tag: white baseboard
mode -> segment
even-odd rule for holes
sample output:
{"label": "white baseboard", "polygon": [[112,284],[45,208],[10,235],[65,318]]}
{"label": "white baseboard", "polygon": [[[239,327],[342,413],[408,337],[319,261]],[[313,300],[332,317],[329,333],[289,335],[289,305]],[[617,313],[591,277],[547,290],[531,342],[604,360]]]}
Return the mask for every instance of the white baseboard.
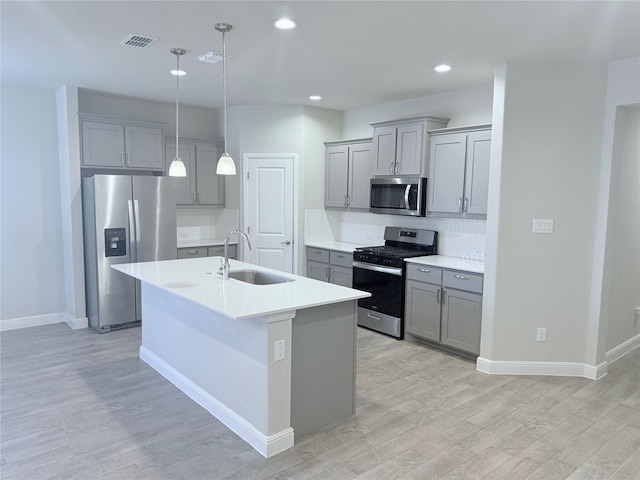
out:
{"label": "white baseboard", "polygon": [[603,377],[607,372],[607,361],[595,366],[582,363],[570,362],[510,361],[494,361],[479,357],[477,360],[477,370],[484,373],[503,375],[532,375],[555,376],[565,376],[584,377],[595,380]]}
{"label": "white baseboard", "polygon": [[606,352],[606,359],[609,364],[614,362],[622,357],[640,346],[640,333],[626,341],[610,350]]}
{"label": "white baseboard", "polygon": [[265,457],[270,457],[293,446],[294,442],[294,432],[292,428],[288,428],[273,435],[265,435],[239,415],[179,372],[144,346],[140,346],[140,358],[192,399],[208,411],[235,433],[252,446]]}
{"label": "white baseboard", "polygon": [[57,323],[62,323],[66,321],[66,313],[62,312],[58,313],[25,317],[0,320],[0,331],[5,331]]}
{"label": "white baseboard", "polygon": [[77,329],[81,329],[88,328],[88,319],[87,317],[79,318],[74,318],[69,315],[65,315],[65,320],[67,324],[70,328],[75,330]]}

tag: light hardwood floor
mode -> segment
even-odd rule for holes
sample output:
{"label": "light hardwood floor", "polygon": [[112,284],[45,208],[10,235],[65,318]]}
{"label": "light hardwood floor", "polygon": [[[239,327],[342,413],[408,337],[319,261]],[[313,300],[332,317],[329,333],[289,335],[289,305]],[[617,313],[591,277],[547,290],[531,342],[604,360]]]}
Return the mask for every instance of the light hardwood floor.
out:
{"label": "light hardwood floor", "polygon": [[1,478],[6,480],[77,479],[395,479],[625,479],[640,480],[640,348],[612,365],[607,376],[597,382],[581,378],[492,376],[476,372],[473,362],[361,329],[358,333],[357,416],[297,441],[294,448],[266,460],[138,358],[139,327],[100,335],[90,330],[71,331],[66,325],[58,324],[1,333]]}

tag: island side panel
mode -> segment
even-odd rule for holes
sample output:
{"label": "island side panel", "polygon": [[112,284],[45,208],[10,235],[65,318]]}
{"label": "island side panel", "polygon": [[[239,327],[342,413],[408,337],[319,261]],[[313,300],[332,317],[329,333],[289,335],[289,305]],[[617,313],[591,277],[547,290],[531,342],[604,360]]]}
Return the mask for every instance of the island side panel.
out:
{"label": "island side panel", "polygon": [[356,300],[298,310],[292,324],[291,361],[291,424],[297,438],[315,431],[322,427],[355,414],[356,348]]}
{"label": "island side panel", "polygon": [[[290,415],[288,397],[275,408],[272,404],[274,384],[288,392],[290,381],[290,361],[274,362],[270,338],[285,338],[287,344],[291,343],[291,320],[276,322],[272,325],[259,318],[240,320],[234,320],[151,285],[143,283],[143,305],[142,348],[152,353],[196,385],[200,389],[229,410],[238,422],[243,423],[265,443],[269,443],[271,434],[280,437],[290,431]],[[216,415],[223,422],[266,456],[267,452],[254,443],[221,417]],[[195,396],[182,390],[196,400]]]}

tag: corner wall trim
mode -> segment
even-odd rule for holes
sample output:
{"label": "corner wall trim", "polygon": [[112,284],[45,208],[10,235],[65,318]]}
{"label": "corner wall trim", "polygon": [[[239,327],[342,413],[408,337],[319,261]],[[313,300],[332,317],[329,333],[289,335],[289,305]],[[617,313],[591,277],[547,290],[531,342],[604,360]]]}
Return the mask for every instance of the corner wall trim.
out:
{"label": "corner wall trim", "polygon": [[607,361],[596,366],[574,362],[507,361],[495,361],[480,357],[477,360],[476,369],[481,372],[489,374],[504,375],[532,375],[555,376],[564,376],[583,377],[596,380],[606,375],[607,371]]}
{"label": "corner wall trim", "polygon": [[66,322],[66,313],[60,312],[61,313],[56,313],[17,318],[5,319],[0,320],[0,331],[5,331],[31,327]]}
{"label": "corner wall trim", "polygon": [[69,315],[66,315],[65,320],[68,326],[73,330],[80,329],[88,328],[88,318],[86,317],[78,318],[74,318]]}
{"label": "corner wall trim", "polygon": [[610,350],[606,352],[606,361],[610,364],[621,358],[625,355],[629,353],[640,346],[640,333]]}
{"label": "corner wall trim", "polygon": [[294,442],[294,431],[290,427],[272,435],[265,435],[239,415],[175,369],[147,348],[141,345],[139,352],[140,359],[149,365],[193,400],[208,411],[265,457],[268,458],[293,446]]}

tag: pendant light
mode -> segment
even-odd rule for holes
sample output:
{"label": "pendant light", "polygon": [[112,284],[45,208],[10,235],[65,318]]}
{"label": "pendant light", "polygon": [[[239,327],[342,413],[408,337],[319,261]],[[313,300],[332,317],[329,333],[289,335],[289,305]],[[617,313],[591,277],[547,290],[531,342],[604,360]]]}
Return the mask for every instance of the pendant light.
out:
{"label": "pendant light", "polygon": [[186,177],[187,174],[185,165],[179,156],[179,77],[185,73],[180,71],[179,64],[180,56],[186,53],[186,50],[179,48],[172,48],[170,51],[177,57],[177,64],[175,72],[176,78],[176,155],[170,165],[169,172],[169,176],[178,177]]}
{"label": "pendant light", "polygon": [[216,171],[217,175],[236,175],[236,169],[235,164],[231,156],[227,152],[226,146],[227,134],[227,100],[226,77],[226,47],[225,34],[232,30],[232,25],[224,23],[218,23],[214,26],[217,31],[222,32],[223,48],[222,62],[223,64],[223,111],[224,133],[224,151],[218,161]]}

